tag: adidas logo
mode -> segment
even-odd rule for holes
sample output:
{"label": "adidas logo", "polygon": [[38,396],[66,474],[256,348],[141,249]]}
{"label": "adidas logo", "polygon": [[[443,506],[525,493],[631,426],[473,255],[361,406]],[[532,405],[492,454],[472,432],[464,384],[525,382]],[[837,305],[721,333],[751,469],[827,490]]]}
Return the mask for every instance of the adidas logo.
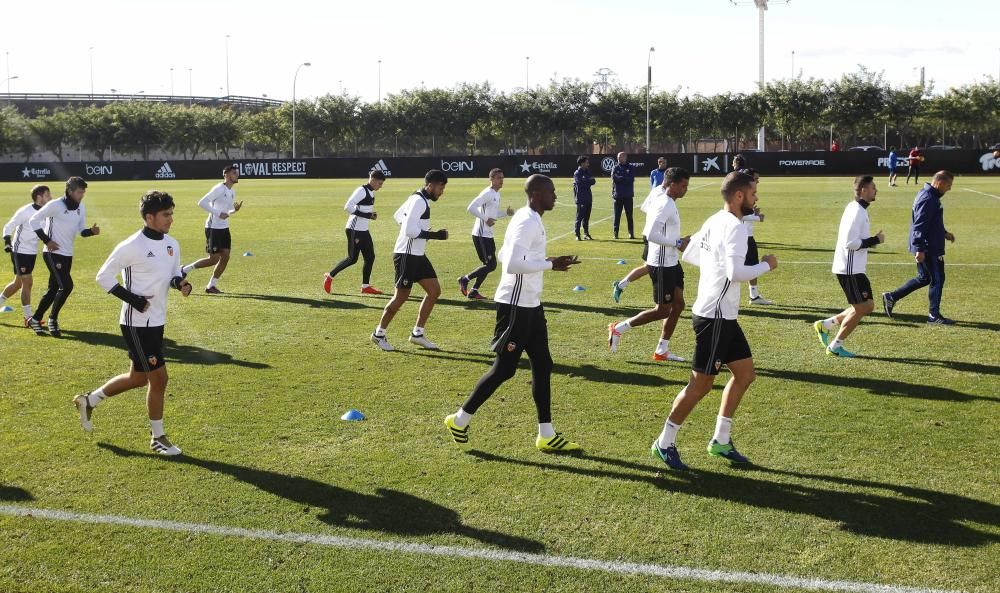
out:
{"label": "adidas logo", "polygon": [[388,177],[392,175],[390,170],[384,160],[382,158],[371,167],[370,171],[378,171],[382,173]]}
{"label": "adidas logo", "polygon": [[151,251],[150,250],[147,254],[146,258],[151,258],[155,257],[155,254]]}
{"label": "adidas logo", "polygon": [[168,162],[166,162],[156,171],[155,176],[156,179],[175,179],[177,174],[173,171]]}

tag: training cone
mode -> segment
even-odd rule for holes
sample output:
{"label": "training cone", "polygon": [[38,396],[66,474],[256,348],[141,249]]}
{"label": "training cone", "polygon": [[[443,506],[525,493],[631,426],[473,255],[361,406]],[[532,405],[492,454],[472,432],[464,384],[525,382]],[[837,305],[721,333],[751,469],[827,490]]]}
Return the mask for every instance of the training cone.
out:
{"label": "training cone", "polygon": [[581,285],[578,285],[573,288],[573,291],[585,291],[586,289],[585,287]]}
{"label": "training cone", "polygon": [[248,257],[253,256],[253,253],[249,251],[248,251],[243,254],[244,257]]}
{"label": "training cone", "polygon": [[341,419],[347,421],[360,421],[365,419],[364,414],[359,411],[355,409],[350,409],[341,416]]}
{"label": "training cone", "polygon": [[622,259],[617,262],[618,265],[626,265],[626,260]]}
{"label": "training cone", "polygon": [[1,308],[0,309],[0,313],[5,313],[14,311],[14,309],[9,306],[5,306]]}

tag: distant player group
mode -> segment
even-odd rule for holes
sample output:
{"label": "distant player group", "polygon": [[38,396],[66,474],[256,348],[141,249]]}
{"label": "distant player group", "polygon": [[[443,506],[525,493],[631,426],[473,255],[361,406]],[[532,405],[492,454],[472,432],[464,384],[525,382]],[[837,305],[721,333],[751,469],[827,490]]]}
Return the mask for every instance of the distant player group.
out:
{"label": "distant player group", "polygon": [[[687,195],[690,173],[662,162],[651,178],[652,189],[640,209],[646,214],[643,258],[645,263],[612,285],[612,298],[618,303],[628,284],[647,274],[652,282],[653,308],[608,326],[609,349],[614,354],[626,332],[646,324],[661,321],[661,335],[653,354],[654,361],[683,361],[668,345],[685,304],[683,262],[700,267],[697,296],[691,308],[695,345],[691,376],[677,395],[659,437],[650,445],[651,454],[672,469],[686,469],[676,445],[677,432],[691,411],[710,390],[723,365],[733,374],[725,386],[708,453],[738,464],[750,462],[734,445],[731,435],[734,414],[755,376],[750,346],[738,322],[741,282],[751,282],[751,303],[772,305],[756,292],[756,278],[778,267],[775,255],[758,256],[749,225],[764,218],[756,204],[760,176],[738,155],[720,188],[724,207],[706,220],[696,234],[682,235],[677,201]],[[497,168],[489,172],[490,184],[466,208],[474,218],[472,241],[481,266],[457,278],[458,290],[469,299],[486,300],[479,290],[499,261],[503,271],[495,293],[494,364],[476,383],[465,402],[443,422],[456,445],[469,447],[471,418],[497,389],[514,375],[523,352],[531,363],[531,389],[539,424],[535,445],[543,452],[570,452],[582,447],[552,428],[550,383],[553,366],[541,296],[544,271],[566,271],[580,260],[571,255],[549,257],[543,215],[554,208],[557,199],[552,179],[532,174],[523,185],[528,203],[516,211],[500,206],[503,172]],[[198,202],[210,214],[206,222],[206,257],[182,266],[179,244],[167,234],[173,221],[174,201],[169,194],[152,190],[141,197],[139,208],[144,227],[117,245],[96,276],[99,286],[122,301],[119,323],[131,364],[128,371],[73,399],[84,430],[91,431],[93,410],[108,398],[134,388],[146,386],[152,450],[165,456],[182,453],[163,432],[163,412],[167,375],[163,352],[167,294],[171,287],[188,296],[193,288],[186,278],[194,269],[215,266],[205,293],[221,294],[218,284],[231,254],[230,217],[241,209],[233,188],[240,178],[237,166],[226,166],[221,182]],[[99,235],[98,225],[87,227],[83,200],[88,184],[80,177],[69,178],[64,196],[54,201],[45,185],[32,188],[32,203],[20,208],[3,228],[5,250],[10,252],[16,278],[0,294],[0,308],[19,289],[26,325],[40,335],[62,336],[57,317],[74,286],[70,275],[75,237]],[[423,187],[411,195],[393,215],[400,229],[393,250],[395,290],[370,338],[383,351],[393,351],[386,331],[417,283],[425,293],[408,341],[427,349],[439,349],[426,335],[425,326],[442,289],[426,252],[427,241],[449,239],[446,229],[431,230],[431,204],[443,196],[448,180],[444,172],[432,169],[425,175]],[[871,234],[868,210],[878,192],[872,176],[860,176],[854,182],[854,199],[846,206],[840,225],[832,267],[850,306],[839,314],[815,322],[814,329],[828,355],[854,358],[843,345],[862,317],[874,311],[874,296],[866,274],[867,250],[885,241],[884,233]],[[909,243],[919,275],[894,291],[882,293],[884,311],[890,318],[898,301],[919,288],[930,285],[930,324],[954,324],[939,311],[944,278],[944,242],[955,240],[944,228],[941,198],[950,190],[954,176],[941,170],[915,198]],[[328,294],[337,275],[363,258],[361,294],[383,294],[370,283],[375,256],[369,223],[377,219],[374,196],[387,180],[382,172],[373,169],[367,183],[356,189],[345,203],[347,256],[324,275],[323,288]],[[38,240],[44,244],[43,258],[50,275],[48,290],[33,313],[30,295]],[[589,204],[578,204],[577,239],[589,238]],[[496,221],[510,216],[501,250],[497,253],[494,237]],[[580,157],[579,166],[586,173],[587,157]],[[632,235],[630,200],[627,221]]]}

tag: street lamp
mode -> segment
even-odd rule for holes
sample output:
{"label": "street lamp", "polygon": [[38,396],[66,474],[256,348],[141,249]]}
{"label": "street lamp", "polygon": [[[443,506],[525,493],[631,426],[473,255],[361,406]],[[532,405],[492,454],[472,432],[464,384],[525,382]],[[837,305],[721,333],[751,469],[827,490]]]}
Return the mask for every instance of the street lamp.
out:
{"label": "street lamp", "polygon": [[229,42],[230,36],[228,33],[225,37],[226,68],[226,95],[229,96],[230,95],[229,72]]}
{"label": "street lamp", "polygon": [[526,64],[525,68],[526,75],[525,90],[527,91],[529,88],[529,68],[530,56],[526,56],[525,58]]}
{"label": "street lamp", "polygon": [[381,69],[382,61],[380,58],[378,61],[378,103],[381,104]]}
{"label": "street lamp", "polygon": [[170,93],[173,98],[174,95],[174,68],[172,67],[168,70],[170,70]]}
{"label": "street lamp", "polygon": [[192,73],[192,68],[190,67],[188,68],[189,76],[189,107],[192,103],[193,91],[193,86],[192,82],[193,78]]}
{"label": "street lamp", "polygon": [[11,85],[9,81],[20,78],[16,75],[12,76],[8,76],[7,79],[7,88],[8,102],[10,101],[11,89]]}
{"label": "street lamp", "polygon": [[293,79],[292,117],[292,158],[296,158],[296,115],[295,117],[296,109],[296,85],[298,73],[303,66],[307,67],[311,66],[311,62],[302,62],[296,69]]}
{"label": "street lamp", "polygon": [[646,152],[648,155],[650,148],[650,103],[651,81],[651,59],[652,55],[655,51],[655,47],[650,46],[647,57],[647,77],[646,100],[646,141],[645,146]]}
{"label": "street lamp", "polygon": [[91,100],[93,100],[94,90],[94,83],[93,54],[94,46],[90,46],[88,49],[89,55],[90,79],[90,90]]}

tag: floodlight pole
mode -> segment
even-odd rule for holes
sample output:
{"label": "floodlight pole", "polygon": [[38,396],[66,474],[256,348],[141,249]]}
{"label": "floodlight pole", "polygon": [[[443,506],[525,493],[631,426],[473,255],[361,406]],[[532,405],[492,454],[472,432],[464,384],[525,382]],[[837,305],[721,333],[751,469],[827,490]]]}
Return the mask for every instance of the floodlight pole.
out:
{"label": "floodlight pole", "polygon": [[525,88],[526,92],[529,88],[529,70],[530,56],[526,56],[525,58],[526,64],[525,70],[526,74],[526,79]]}
{"label": "floodlight pole", "polygon": [[228,33],[225,37],[226,68],[226,93],[227,97],[230,96],[230,80],[229,76],[230,68],[230,59],[229,44],[230,36]]}
{"label": "floodlight pole", "polygon": [[[752,0],[758,10],[759,56],[759,77],[758,75],[759,88],[763,88],[765,79],[764,76],[764,49],[765,45],[764,28],[764,16],[768,6],[769,0]],[[765,127],[761,126],[758,133],[758,151],[765,151]],[[745,5],[749,3],[745,1],[729,0],[734,6]],[[783,4],[787,4],[790,0],[784,0]]]}
{"label": "floodlight pole", "polygon": [[88,49],[89,55],[90,82],[90,92],[91,100],[93,100],[94,92],[94,77],[93,58],[93,54],[94,46],[90,46]]}
{"label": "floodlight pole", "polygon": [[296,158],[296,119],[295,115],[296,111],[296,87],[297,77],[300,69],[304,66],[308,67],[311,66],[311,62],[304,62],[299,64],[293,77],[292,117],[292,158]]}
{"label": "floodlight pole", "polygon": [[651,80],[651,58],[652,54],[655,50],[655,47],[650,46],[647,57],[647,76],[646,99],[646,138],[645,149],[647,154],[649,154],[650,148],[650,102]]}

